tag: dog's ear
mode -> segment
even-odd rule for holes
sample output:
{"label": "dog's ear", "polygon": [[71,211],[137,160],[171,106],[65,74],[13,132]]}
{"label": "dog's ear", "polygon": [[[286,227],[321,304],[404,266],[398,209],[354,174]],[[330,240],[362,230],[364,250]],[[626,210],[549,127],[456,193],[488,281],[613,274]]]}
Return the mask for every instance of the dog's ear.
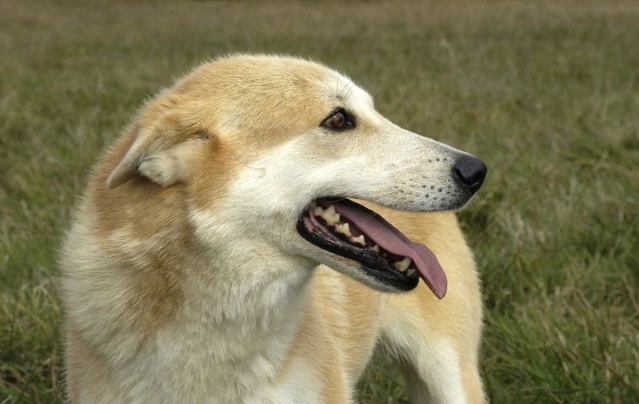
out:
{"label": "dog's ear", "polygon": [[148,114],[141,116],[137,123],[133,125],[133,132],[134,140],[124,157],[111,173],[107,180],[106,185],[108,189],[113,189],[138,176],[143,176],[163,187],[167,187],[186,180],[188,165],[198,145],[209,137],[208,133],[200,129],[194,124],[185,119],[184,115],[178,111],[172,111],[162,113],[159,119],[153,119],[153,114]]}

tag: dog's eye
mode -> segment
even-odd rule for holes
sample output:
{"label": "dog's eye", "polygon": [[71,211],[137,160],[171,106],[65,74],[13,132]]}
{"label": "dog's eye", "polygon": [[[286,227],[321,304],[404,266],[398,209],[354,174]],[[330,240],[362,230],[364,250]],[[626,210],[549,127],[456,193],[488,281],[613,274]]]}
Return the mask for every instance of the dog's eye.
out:
{"label": "dog's eye", "polygon": [[341,131],[353,128],[355,127],[355,123],[353,117],[349,115],[346,111],[340,108],[325,119],[321,124],[321,126],[330,130],[335,131]]}

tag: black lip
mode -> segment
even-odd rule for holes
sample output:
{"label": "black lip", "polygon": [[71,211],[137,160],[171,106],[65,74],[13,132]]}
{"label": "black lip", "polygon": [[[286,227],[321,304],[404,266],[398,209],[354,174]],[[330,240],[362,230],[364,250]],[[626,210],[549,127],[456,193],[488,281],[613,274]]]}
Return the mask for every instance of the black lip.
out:
{"label": "black lip", "polygon": [[[321,230],[308,229],[304,224],[303,217],[309,212],[307,207],[297,221],[297,230],[302,237],[316,246],[332,253],[355,261],[361,263],[361,268],[365,273],[378,281],[391,287],[399,291],[409,291],[415,288],[419,282],[419,277],[409,277],[397,271],[389,264],[388,259],[379,254],[364,248],[360,248],[334,238],[325,236]],[[351,204],[357,204],[349,200]],[[325,199],[334,199],[332,198],[322,198]],[[342,200],[345,198],[338,198]]]}

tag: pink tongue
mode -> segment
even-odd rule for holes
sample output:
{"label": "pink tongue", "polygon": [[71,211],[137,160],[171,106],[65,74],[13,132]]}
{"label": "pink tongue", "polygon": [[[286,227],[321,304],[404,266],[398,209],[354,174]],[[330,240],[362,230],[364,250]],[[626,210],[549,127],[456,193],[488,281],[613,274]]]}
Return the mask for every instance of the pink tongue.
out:
{"label": "pink tongue", "polygon": [[383,249],[395,255],[409,257],[413,262],[421,277],[434,294],[441,300],[445,295],[447,288],[447,280],[444,271],[433,252],[424,245],[411,241],[397,229],[378,215],[372,216],[372,212],[353,206],[349,203],[332,202],[331,203],[339,214],[357,226],[365,235],[371,239]]}

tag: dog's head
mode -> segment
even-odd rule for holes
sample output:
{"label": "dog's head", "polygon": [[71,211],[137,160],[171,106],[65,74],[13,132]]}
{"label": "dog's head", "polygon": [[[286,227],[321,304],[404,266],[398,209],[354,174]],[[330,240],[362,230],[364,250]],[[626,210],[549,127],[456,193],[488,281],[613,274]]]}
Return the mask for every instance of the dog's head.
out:
{"label": "dog's head", "polygon": [[446,279],[434,255],[424,246],[412,242],[378,215],[347,198],[357,198],[401,210],[426,211],[455,210],[465,205],[482,184],[486,171],[485,165],[474,157],[396,126],[376,112],[371,96],[344,76],[323,66],[304,60],[271,56],[236,56],[218,60],[200,67],[146,105],[125,138],[126,150],[108,178],[107,187],[112,189],[125,184],[131,188],[141,181],[164,190],[179,186],[187,204],[195,235],[205,242],[214,243],[220,240],[260,240],[289,255],[301,256],[315,263],[323,263],[379,290],[409,290],[416,286],[420,275],[436,295],[442,297],[446,289]]}

